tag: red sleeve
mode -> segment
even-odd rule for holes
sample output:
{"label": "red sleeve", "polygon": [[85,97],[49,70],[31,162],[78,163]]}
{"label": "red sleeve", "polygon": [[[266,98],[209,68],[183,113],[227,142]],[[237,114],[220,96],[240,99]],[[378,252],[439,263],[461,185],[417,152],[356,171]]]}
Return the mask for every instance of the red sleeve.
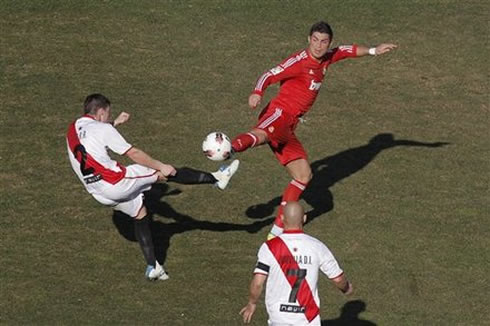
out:
{"label": "red sleeve", "polygon": [[342,45],[331,50],[329,54],[328,55],[331,59],[331,63],[335,63],[336,62],[344,59],[347,58],[357,57],[357,45],[353,44],[354,45]]}
{"label": "red sleeve", "polygon": [[259,77],[257,81],[254,89],[252,93],[257,94],[262,96],[268,86],[275,83],[291,78],[301,73],[301,62],[307,58],[307,54],[305,50],[300,52],[289,57],[283,61],[275,67],[267,71]]}

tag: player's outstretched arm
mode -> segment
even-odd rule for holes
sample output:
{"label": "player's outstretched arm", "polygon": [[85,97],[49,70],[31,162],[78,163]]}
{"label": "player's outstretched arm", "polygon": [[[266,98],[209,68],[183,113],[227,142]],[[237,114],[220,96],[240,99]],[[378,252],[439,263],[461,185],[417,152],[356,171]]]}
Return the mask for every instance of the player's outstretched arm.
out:
{"label": "player's outstretched arm", "polygon": [[243,322],[248,324],[251,320],[254,313],[256,309],[256,305],[259,299],[263,289],[263,285],[266,279],[267,279],[267,275],[256,273],[251,282],[249,292],[249,300],[246,306],[241,309],[240,314],[243,318]]}
{"label": "player's outstretched arm", "polygon": [[397,48],[397,45],[389,43],[384,43],[380,44],[375,47],[367,48],[369,47],[359,45],[357,48],[357,57],[360,57],[370,55],[376,56],[384,54],[389,52]]}

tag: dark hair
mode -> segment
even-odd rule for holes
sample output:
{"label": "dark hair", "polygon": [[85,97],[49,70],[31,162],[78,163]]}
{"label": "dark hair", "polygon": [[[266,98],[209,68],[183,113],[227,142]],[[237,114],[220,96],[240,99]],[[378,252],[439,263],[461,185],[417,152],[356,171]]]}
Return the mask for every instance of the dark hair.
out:
{"label": "dark hair", "polygon": [[110,100],[108,98],[101,94],[95,93],[97,94],[93,94],[89,95],[85,98],[84,105],[84,114],[94,114],[96,113],[98,109],[102,108],[104,109],[108,108],[111,104]]}
{"label": "dark hair", "polygon": [[321,21],[312,25],[309,35],[310,36],[315,32],[317,32],[324,33],[329,35],[331,40],[333,39],[333,32],[331,26],[327,23],[323,21]]}

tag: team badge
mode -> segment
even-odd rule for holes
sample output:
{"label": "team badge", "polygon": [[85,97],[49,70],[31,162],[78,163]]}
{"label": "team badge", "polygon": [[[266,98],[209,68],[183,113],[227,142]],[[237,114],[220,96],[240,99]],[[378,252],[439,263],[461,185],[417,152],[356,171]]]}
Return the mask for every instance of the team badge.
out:
{"label": "team badge", "polygon": [[268,129],[269,132],[272,133],[274,132],[274,127],[272,126],[271,125]]}

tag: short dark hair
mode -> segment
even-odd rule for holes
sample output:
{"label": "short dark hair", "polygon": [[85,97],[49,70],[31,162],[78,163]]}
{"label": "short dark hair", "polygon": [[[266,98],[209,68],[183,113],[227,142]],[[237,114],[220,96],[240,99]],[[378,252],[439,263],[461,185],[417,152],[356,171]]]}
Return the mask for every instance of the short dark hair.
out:
{"label": "short dark hair", "polygon": [[333,32],[331,26],[327,23],[323,21],[321,21],[312,25],[311,29],[310,30],[309,36],[311,36],[314,32],[318,32],[328,34],[330,37],[330,39],[333,39]]}
{"label": "short dark hair", "polygon": [[96,93],[94,94],[89,95],[85,98],[84,105],[84,114],[94,114],[96,113],[98,109],[102,108],[104,109],[108,108],[111,104],[110,100],[108,98],[101,94]]}

